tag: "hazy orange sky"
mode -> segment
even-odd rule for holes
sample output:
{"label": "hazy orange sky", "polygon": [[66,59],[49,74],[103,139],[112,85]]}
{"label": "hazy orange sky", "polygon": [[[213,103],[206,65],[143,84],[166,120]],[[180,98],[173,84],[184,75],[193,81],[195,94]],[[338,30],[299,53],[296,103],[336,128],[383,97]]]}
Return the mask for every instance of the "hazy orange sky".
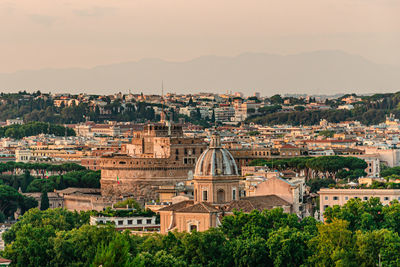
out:
{"label": "hazy orange sky", "polygon": [[400,0],[206,0],[77,0],[73,1],[53,0],[0,0],[0,72],[13,72],[17,70],[46,68],[85,67],[134,60],[151,57],[172,60],[185,60],[204,55],[211,55],[231,56],[246,52],[259,52],[289,54],[317,50],[333,49],[361,55],[377,63],[400,64]]}

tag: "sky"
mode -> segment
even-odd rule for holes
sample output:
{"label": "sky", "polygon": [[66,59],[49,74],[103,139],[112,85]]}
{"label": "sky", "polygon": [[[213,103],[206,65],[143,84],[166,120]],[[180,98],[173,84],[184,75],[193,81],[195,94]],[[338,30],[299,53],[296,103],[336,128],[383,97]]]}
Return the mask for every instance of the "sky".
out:
{"label": "sky", "polygon": [[234,56],[248,52],[279,54],[293,54],[318,50],[341,50],[348,53],[360,55],[376,63],[400,65],[400,0],[394,0],[76,0],[72,1],[68,0],[0,0],[0,73],[10,73],[20,70],[51,68],[68,68],[77,67],[88,68],[100,65],[139,60],[145,58],[157,58],[174,61],[189,60],[203,55]]}

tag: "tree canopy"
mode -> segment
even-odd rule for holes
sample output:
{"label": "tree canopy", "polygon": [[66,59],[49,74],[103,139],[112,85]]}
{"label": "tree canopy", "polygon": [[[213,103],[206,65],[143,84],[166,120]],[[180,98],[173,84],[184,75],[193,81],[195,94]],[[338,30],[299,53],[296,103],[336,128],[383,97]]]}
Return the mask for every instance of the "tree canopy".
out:
{"label": "tree canopy", "polygon": [[326,223],[322,224],[310,216],[300,220],[293,214],[284,213],[282,209],[276,209],[246,213],[238,211],[224,217],[220,227],[203,232],[180,233],[172,231],[165,235],[155,234],[143,236],[132,235],[128,232],[117,232],[111,225],[95,226],[88,225],[90,212],[77,213],[59,209],[49,209],[42,211],[33,208],[27,213],[3,235],[7,245],[1,256],[11,259],[15,266],[180,266],[377,266],[380,259],[382,266],[398,266],[400,262],[398,252],[400,248],[399,225],[400,204],[395,200],[388,206],[383,206],[377,199],[372,198],[366,202],[354,198],[342,207],[328,208],[325,215]]}
{"label": "tree canopy", "polygon": [[48,123],[42,122],[30,122],[25,124],[21,125],[16,124],[2,127],[0,127],[0,137],[9,137],[17,139],[20,139],[27,136],[32,136],[40,134],[52,134],[58,136],[75,136],[76,134],[74,130],[70,128],[55,124]]}

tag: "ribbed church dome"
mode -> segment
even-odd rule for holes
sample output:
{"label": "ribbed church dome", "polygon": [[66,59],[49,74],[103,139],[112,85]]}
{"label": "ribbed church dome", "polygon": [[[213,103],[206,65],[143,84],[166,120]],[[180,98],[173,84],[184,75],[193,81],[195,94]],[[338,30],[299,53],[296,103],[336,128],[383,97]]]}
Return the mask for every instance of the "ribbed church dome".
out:
{"label": "ribbed church dome", "polygon": [[200,156],[197,161],[194,176],[239,176],[237,165],[233,157],[230,152],[226,149],[221,147],[221,143],[219,134],[212,134],[211,140],[209,148],[204,151]]}

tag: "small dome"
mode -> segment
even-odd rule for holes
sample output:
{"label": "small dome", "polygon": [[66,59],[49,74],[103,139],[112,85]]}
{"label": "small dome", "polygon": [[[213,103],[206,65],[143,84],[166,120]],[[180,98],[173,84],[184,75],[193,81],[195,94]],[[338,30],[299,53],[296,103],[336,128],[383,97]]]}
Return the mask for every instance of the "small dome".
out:
{"label": "small dome", "polygon": [[220,135],[214,133],[211,138],[210,147],[203,152],[198,159],[196,164],[194,176],[238,176],[239,174],[237,166],[235,161],[233,157],[230,152],[226,149],[221,147]]}

